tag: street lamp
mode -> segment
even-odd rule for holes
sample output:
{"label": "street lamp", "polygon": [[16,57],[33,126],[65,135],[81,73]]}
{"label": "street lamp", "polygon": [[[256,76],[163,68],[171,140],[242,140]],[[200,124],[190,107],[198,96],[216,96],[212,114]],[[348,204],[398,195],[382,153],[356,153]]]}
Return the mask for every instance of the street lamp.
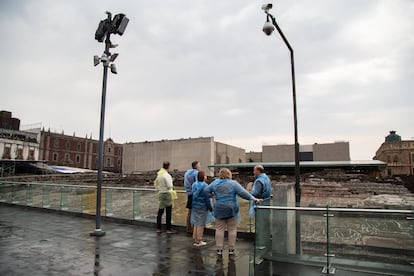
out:
{"label": "street lamp", "polygon": [[101,62],[103,65],[103,75],[102,96],[101,103],[100,128],[98,150],[98,169],[97,182],[96,205],[96,224],[95,231],[89,234],[96,237],[105,236],[105,232],[101,230],[101,198],[102,180],[103,158],[103,146],[104,128],[105,112],[106,92],[108,68],[109,67],[112,73],[117,74],[117,70],[114,62],[118,55],[117,53],[111,54],[109,50],[118,46],[119,45],[112,44],[110,40],[110,34],[116,34],[123,35],[129,20],[124,14],[116,14],[113,19],[111,13],[107,11],[107,19],[101,20],[95,34],[95,39],[102,43],[105,39],[105,50],[101,57],[95,55],[93,59],[95,67]]}
{"label": "street lamp", "polygon": [[[292,90],[293,98],[294,132],[294,138],[295,142],[294,146],[295,154],[295,189],[296,197],[295,195],[296,206],[300,206],[301,197],[300,180],[299,152],[298,134],[297,121],[296,93],[295,79],[294,60],[294,53],[293,49],[286,38],[282,31],[278,25],[275,18],[269,11],[272,7],[272,3],[262,5],[262,8],[267,16],[266,21],[263,27],[263,31],[266,35],[270,36],[276,27],[277,30],[290,52],[291,64]],[[297,253],[301,252],[300,251],[300,222],[297,217],[296,224],[296,232],[297,230],[296,239],[296,243]]]}

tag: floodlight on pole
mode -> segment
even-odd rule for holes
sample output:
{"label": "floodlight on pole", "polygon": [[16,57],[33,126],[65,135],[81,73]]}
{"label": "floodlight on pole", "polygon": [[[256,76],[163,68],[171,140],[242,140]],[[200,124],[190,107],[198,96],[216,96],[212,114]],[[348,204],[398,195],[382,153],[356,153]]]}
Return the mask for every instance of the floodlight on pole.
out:
{"label": "floodlight on pole", "polygon": [[101,57],[94,55],[94,64],[96,67],[99,63],[103,63],[103,71],[102,94],[101,105],[100,124],[100,128],[98,150],[98,165],[97,183],[96,202],[96,224],[95,231],[89,234],[92,236],[100,237],[105,235],[105,233],[101,228],[101,198],[102,182],[103,160],[103,150],[104,126],[105,116],[106,94],[108,67],[109,67],[112,73],[117,74],[117,70],[115,64],[113,63],[119,54],[116,53],[112,55],[109,50],[118,46],[111,43],[110,36],[112,34],[116,34],[123,35],[129,20],[124,14],[116,14],[112,20],[112,15],[110,12],[106,12],[108,18],[101,20],[95,33],[95,39],[99,42],[105,41],[105,50]]}

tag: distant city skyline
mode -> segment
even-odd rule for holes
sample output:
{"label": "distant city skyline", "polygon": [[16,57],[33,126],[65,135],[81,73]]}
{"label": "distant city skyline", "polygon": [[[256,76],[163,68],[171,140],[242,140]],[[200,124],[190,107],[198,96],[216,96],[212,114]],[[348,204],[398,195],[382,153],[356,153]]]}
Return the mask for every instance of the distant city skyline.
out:
{"label": "distant city skyline", "polygon": [[[42,123],[43,128],[98,139],[102,80],[102,66],[93,67],[93,56],[102,54],[104,45],[93,38],[99,21],[106,17],[105,12],[125,13],[130,21],[123,36],[113,36],[113,43],[120,45],[110,51],[120,54],[116,61],[118,75],[109,74],[106,106],[105,139],[109,137],[120,143],[213,136],[218,141],[240,147],[248,151],[261,151],[261,145],[294,144],[293,117],[289,53],[278,34],[267,36],[261,31],[266,18],[260,6],[267,1],[238,0],[217,2],[195,0],[191,1],[174,0],[163,2],[139,1],[81,1],[23,0],[0,2],[0,30],[4,36],[0,48],[1,68],[1,110],[8,110],[21,120],[21,126]],[[414,23],[414,2],[409,0],[383,0],[291,1],[270,1],[273,5],[272,13],[294,49],[295,57],[299,145],[347,141],[350,145],[351,160],[371,160],[391,129],[395,130],[404,140],[414,139],[414,131],[411,121],[414,111],[414,69]]]}

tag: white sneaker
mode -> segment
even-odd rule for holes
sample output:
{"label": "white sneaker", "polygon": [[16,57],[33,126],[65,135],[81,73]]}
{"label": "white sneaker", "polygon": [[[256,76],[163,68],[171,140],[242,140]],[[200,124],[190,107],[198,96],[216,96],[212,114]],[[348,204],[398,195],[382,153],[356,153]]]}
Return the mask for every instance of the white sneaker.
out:
{"label": "white sneaker", "polygon": [[208,243],[204,241],[200,241],[200,244],[204,246],[205,245]]}

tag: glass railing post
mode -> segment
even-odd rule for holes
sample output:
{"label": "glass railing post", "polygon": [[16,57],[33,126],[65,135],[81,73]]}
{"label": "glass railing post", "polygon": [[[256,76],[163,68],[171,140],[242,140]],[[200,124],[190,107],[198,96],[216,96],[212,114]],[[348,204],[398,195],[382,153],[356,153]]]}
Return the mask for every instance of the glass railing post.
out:
{"label": "glass railing post", "polygon": [[0,202],[4,202],[6,201],[5,196],[5,190],[4,183],[1,183],[0,186]]}
{"label": "glass railing post", "polygon": [[12,184],[12,202],[13,204],[17,204],[19,202],[18,199],[17,190],[18,192],[17,186],[16,184]]}
{"label": "glass railing post", "polygon": [[15,204],[19,203],[19,197],[18,193],[19,189],[18,189],[17,185],[13,184],[12,189],[12,203],[16,203]]}
{"label": "glass railing post", "polygon": [[85,202],[84,197],[84,190],[86,189],[80,188],[80,195],[81,199],[80,208],[80,212],[83,213],[85,207],[84,204],[84,200]]}
{"label": "glass railing post", "polygon": [[[410,221],[411,223],[411,238],[414,242],[414,207],[413,205],[412,210],[411,216],[407,217],[406,219]],[[410,261],[410,265],[413,266],[414,266],[414,258]]]}
{"label": "glass railing post", "polygon": [[112,190],[110,188],[106,188],[105,191],[106,196],[105,197],[105,215],[108,216],[113,216],[112,205]]}
{"label": "glass railing post", "polygon": [[27,184],[26,193],[26,205],[30,206],[33,205],[33,195],[32,186],[31,184]]}
{"label": "glass railing post", "polygon": [[60,203],[61,210],[68,210],[68,195],[66,187],[62,186],[61,189],[61,205]]}
{"label": "glass railing post", "polygon": [[42,192],[42,207],[44,208],[48,208],[50,207],[49,192],[49,187],[47,185],[43,185]]}
{"label": "glass railing post", "polygon": [[134,190],[133,193],[133,219],[135,220],[140,219],[140,215],[139,200],[139,195],[137,190]]}
{"label": "glass railing post", "polygon": [[326,212],[324,215],[326,218],[326,254],[325,252],[326,260],[326,267],[325,265],[321,273],[325,273],[327,275],[332,275],[335,273],[335,269],[336,268],[332,267],[330,258],[336,256],[333,254],[331,254],[330,249],[330,231],[329,218],[333,216],[333,214],[330,214],[329,211],[329,205],[327,205],[326,208]]}

